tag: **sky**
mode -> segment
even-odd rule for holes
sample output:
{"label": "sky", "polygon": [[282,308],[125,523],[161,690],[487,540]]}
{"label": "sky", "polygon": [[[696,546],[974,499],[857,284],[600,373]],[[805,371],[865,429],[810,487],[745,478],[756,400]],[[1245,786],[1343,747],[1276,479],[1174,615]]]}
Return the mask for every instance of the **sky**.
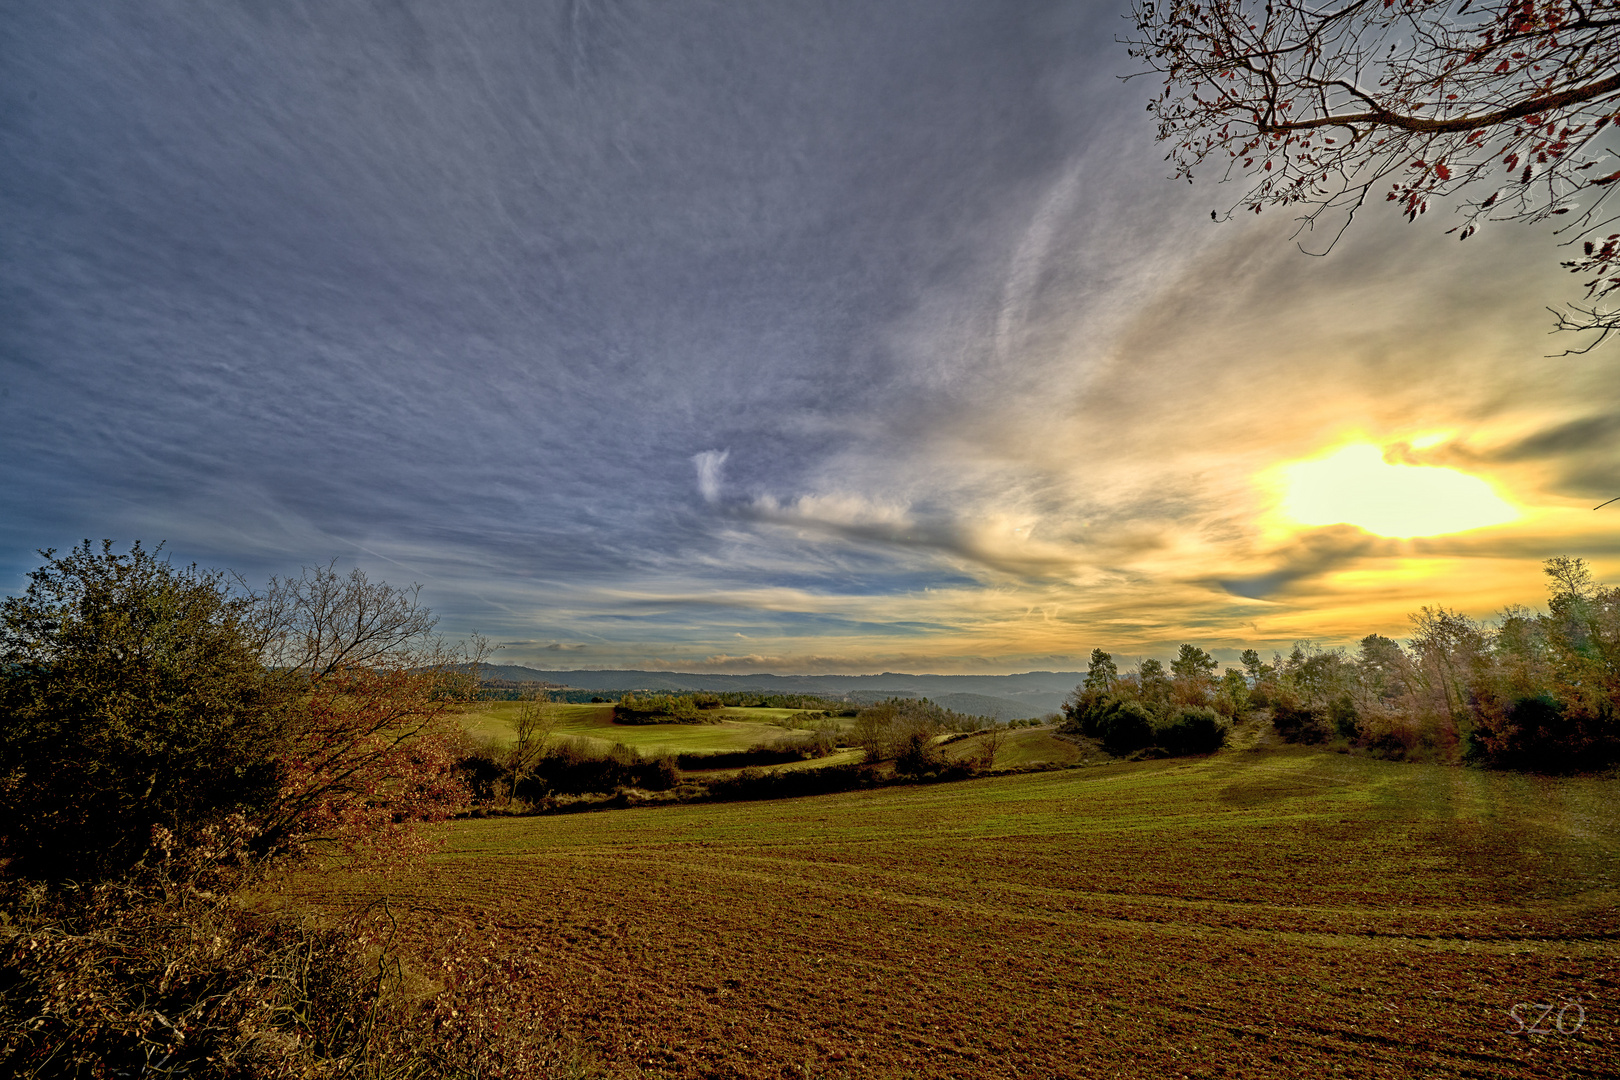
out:
{"label": "sky", "polygon": [[711,671],[996,673],[1080,669],[1096,646],[1126,658],[1170,654],[1186,640],[1231,661],[1239,649],[1351,644],[1370,631],[1402,637],[1419,606],[1441,604],[1477,617],[1544,598],[1541,560],[1575,554],[1620,584],[1620,505],[1591,509],[1620,492],[1620,344],[1569,356],[1546,307],[1581,298],[1547,227],[1500,224],[1458,245],[1445,205],[1413,224],[1372,205],[1324,258],[1302,253],[1284,212],[1211,222],[1242,193],[1210,176],[1174,183],[1144,104],[1159,86],[1129,74],[1120,4],[975,0],[739,4],[640,0],[152,0],[5,0],[0,72],[0,592],[20,593],[39,550],[109,537],[262,580],[330,562],[421,591],[451,636],[478,631],[502,646],[495,660],[541,667]]}

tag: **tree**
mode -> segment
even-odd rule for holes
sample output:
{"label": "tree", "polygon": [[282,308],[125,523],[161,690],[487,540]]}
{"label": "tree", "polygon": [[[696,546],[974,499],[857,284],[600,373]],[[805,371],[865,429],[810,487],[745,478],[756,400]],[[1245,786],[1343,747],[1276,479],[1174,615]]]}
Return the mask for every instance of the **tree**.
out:
{"label": "tree", "polygon": [[1218,662],[1202,648],[1188,644],[1181,644],[1176,658],[1172,660],[1170,668],[1175,685],[1177,700],[1184,704],[1195,705],[1204,704],[1213,685]]}
{"label": "tree", "polygon": [[532,773],[535,767],[542,758],[559,722],[559,717],[545,689],[525,689],[521,698],[517,715],[513,723],[514,741],[502,763],[504,793],[509,798]]}
{"label": "tree", "polygon": [[143,857],[155,827],[183,836],[219,822],[232,812],[260,813],[276,799],[289,728],[282,696],[259,662],[252,599],[235,593],[224,574],[175,565],[135,543],[127,554],[115,553],[109,541],[95,551],[87,541],[64,556],[42,550],[46,565],[30,573],[25,595],[6,599],[0,609],[0,841],[14,871],[44,878],[95,879],[118,873]]}
{"label": "tree", "polygon": [[1162,713],[1168,710],[1171,698],[1172,683],[1161,661],[1149,657],[1138,664],[1137,681],[1141,700],[1156,712]]}
{"label": "tree", "polygon": [[1087,674],[1082,686],[1083,692],[1105,695],[1114,689],[1119,679],[1118,669],[1111,655],[1099,648],[1094,648],[1091,654]]}
{"label": "tree", "polygon": [[433,634],[436,620],[419,599],[420,587],[398,588],[369,580],[360,568],[340,576],[331,564],[304,569],[297,578],[275,579],[255,600],[260,649],[266,668],[289,684],[290,714],[277,797],[259,820],[264,846],[320,846],[353,854],[370,850],[405,851],[415,847],[411,823],[442,819],[465,804],[468,795],[455,768],[460,731],[452,715],[475,697],[486,644],[474,634],[471,645],[451,645]]}
{"label": "tree", "polygon": [[188,843],[234,818],[233,834],[249,835],[260,853],[325,842],[340,849],[408,850],[410,821],[440,818],[466,801],[451,754],[459,734],[449,714],[476,689],[479,642],[471,654],[432,637],[433,618],[411,591],[318,567],[253,595],[221,572],[176,566],[136,543],[126,555],[86,542],[62,558],[47,550],[24,595],[0,604],[0,844],[13,872],[44,878],[98,879],[120,874],[159,846]]}
{"label": "tree", "polygon": [[1091,654],[1088,670],[1084,681],[1071,692],[1059,708],[1069,725],[1087,735],[1095,735],[1094,720],[1107,699],[1121,685],[1118,669],[1111,655],[1100,648],[1094,648]]}
{"label": "tree", "polygon": [[1231,718],[1241,717],[1249,705],[1250,697],[1249,684],[1242,671],[1228,667],[1221,678],[1216,698],[1216,708],[1221,714]]}
{"label": "tree", "polygon": [[1584,241],[1578,255],[1563,265],[1586,278],[1586,302],[1560,315],[1560,329],[1599,331],[1584,352],[1620,328],[1620,311],[1607,304],[1620,285],[1620,233],[1608,235],[1605,203],[1620,174],[1615,168],[1614,125],[1620,118],[1620,0],[1376,0],[1348,0],[1335,6],[1292,0],[1134,0],[1129,53],[1165,78],[1164,91],[1148,105],[1180,179],[1209,164],[1225,180],[1243,177],[1248,189],[1224,214],[1280,206],[1302,209],[1299,232],[1327,226],[1329,247],[1377,188],[1413,221],[1440,198],[1458,197],[1462,221],[1451,230],[1465,240],[1488,220],[1538,222],[1573,213],[1566,244]]}

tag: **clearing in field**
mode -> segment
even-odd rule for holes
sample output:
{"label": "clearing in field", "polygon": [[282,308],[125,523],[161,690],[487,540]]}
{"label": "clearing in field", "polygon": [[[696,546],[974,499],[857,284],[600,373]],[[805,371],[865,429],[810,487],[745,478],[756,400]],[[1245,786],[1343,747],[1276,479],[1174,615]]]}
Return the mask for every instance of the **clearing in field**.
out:
{"label": "clearing in field", "polygon": [[385,895],[425,969],[445,941],[486,943],[511,959],[509,994],[546,1015],[611,1077],[1316,1077],[1611,1077],[1620,1073],[1617,784],[1603,779],[1553,780],[1292,750],[1105,766],[768,803],[704,804],[565,816],[464,821],[445,827],[447,846],[423,868],[391,876],[309,875],[295,886],[301,900],[342,911]]}

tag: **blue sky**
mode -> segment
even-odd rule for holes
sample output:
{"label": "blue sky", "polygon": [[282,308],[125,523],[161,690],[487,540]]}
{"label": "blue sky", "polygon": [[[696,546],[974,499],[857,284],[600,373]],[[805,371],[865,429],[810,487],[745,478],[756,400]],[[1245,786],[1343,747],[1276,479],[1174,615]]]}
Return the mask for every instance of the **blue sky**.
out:
{"label": "blue sky", "polygon": [[[1459,248],[1438,222],[1369,214],[1326,260],[1300,255],[1280,218],[1211,225],[1208,210],[1232,200],[1212,184],[1171,184],[1126,56],[1118,5],[1067,2],[691,3],[529,0],[101,3],[7,3],[0,74],[0,588],[19,590],[36,548],[93,539],[164,541],[173,555],[263,578],[334,558],[400,584],[415,580],[452,634],[477,629],[508,645],[499,660],[548,666],[801,671],[1007,671],[1078,666],[1093,646],[1150,654],[1189,639],[1220,649],[1396,631],[1416,604],[1442,602],[1478,614],[1539,597],[1538,559],[1569,552],[1615,570],[1618,527],[1588,508],[1620,490],[1620,383],[1612,351],[1550,359],[1545,305],[1573,297],[1545,232],[1503,226]],[[1274,470],[1361,439],[1410,464],[1484,476],[1522,512],[1517,524],[1409,540],[1277,520]]]}

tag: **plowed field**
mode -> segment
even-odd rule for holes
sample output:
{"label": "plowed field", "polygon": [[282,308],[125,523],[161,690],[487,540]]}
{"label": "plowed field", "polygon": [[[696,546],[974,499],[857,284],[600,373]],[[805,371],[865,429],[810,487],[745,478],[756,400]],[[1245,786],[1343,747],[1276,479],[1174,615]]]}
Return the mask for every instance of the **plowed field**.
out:
{"label": "plowed field", "polygon": [[511,960],[510,991],[594,1055],[603,1075],[662,1077],[1409,1077],[1612,1077],[1620,1074],[1620,830],[1614,781],[1537,779],[1288,750],[1101,767],[770,803],[708,805],[454,823],[428,867],[391,876],[331,875],[301,881],[300,899],[339,910],[386,895],[423,965],[461,943],[491,943]]}

